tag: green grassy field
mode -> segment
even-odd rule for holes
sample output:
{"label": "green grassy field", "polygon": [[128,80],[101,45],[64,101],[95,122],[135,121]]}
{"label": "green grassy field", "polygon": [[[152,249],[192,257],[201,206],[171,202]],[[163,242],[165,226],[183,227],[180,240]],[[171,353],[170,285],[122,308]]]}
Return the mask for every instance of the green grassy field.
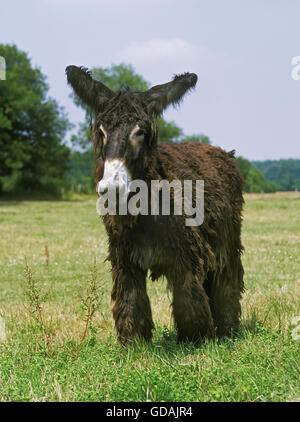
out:
{"label": "green grassy field", "polygon": [[[295,339],[295,328],[292,324],[293,318],[300,315],[300,193],[280,193],[267,195],[246,195],[243,230],[245,280],[246,290],[242,303],[242,322],[239,334],[236,338],[214,343],[209,341],[197,348],[191,344],[177,345],[171,316],[170,301],[164,279],[148,285],[156,328],[152,344],[137,343],[124,348],[118,344],[111,314],[110,292],[111,288],[110,265],[103,262],[106,256],[107,240],[104,228],[95,210],[96,198],[79,196],[67,201],[0,201],[0,314],[6,324],[6,340],[0,341],[0,400],[5,401],[293,401],[299,399],[299,352],[300,340]],[[43,306],[43,315],[55,353],[50,352],[40,327],[27,310],[23,287],[26,283],[24,277],[24,256],[43,288],[50,291],[47,301]],[[76,361],[72,352],[80,342],[85,325],[84,314],[80,306],[80,296],[88,282],[89,272],[95,257],[101,284],[102,302]],[[49,261],[47,266],[46,245],[49,252]]]}

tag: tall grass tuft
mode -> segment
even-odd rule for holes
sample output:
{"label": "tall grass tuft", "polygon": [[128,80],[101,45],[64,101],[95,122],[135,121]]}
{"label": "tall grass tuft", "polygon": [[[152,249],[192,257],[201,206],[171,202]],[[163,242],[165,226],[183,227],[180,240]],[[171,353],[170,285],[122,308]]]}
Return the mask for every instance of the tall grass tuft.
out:
{"label": "tall grass tuft", "polygon": [[28,265],[26,256],[25,259],[25,264],[24,273],[26,282],[24,288],[24,292],[27,299],[29,303],[25,307],[30,314],[34,317],[36,321],[40,326],[43,332],[46,343],[47,343],[52,354],[55,357],[53,353],[53,347],[45,325],[43,316],[42,307],[42,303],[46,302],[49,295],[49,291],[43,292],[38,282],[34,276],[32,271]]}
{"label": "tall grass tuft", "polygon": [[77,360],[83,343],[87,333],[89,327],[91,331],[96,331],[92,325],[92,321],[96,310],[99,309],[102,301],[103,290],[101,289],[102,285],[98,282],[98,272],[96,262],[96,258],[94,258],[94,263],[90,270],[90,276],[88,280],[88,284],[86,288],[85,294],[81,298],[81,307],[85,314],[85,327],[79,344],[76,352],[72,352],[75,357],[75,360]]}
{"label": "tall grass tuft", "polygon": [[49,268],[50,257],[48,245],[45,245],[45,264],[48,271]]}

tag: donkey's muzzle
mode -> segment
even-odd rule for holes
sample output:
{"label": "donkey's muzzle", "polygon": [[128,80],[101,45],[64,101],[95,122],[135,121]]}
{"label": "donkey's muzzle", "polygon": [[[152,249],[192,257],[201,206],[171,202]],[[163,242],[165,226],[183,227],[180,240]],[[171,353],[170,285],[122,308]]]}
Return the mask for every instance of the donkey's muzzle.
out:
{"label": "donkey's muzzle", "polygon": [[104,172],[103,176],[101,180],[97,185],[96,190],[100,196],[104,194],[108,195],[112,201],[116,198],[120,198],[127,199],[128,195],[130,191],[130,178],[127,171],[126,167],[122,161],[118,159],[110,159],[105,161],[104,168]]}

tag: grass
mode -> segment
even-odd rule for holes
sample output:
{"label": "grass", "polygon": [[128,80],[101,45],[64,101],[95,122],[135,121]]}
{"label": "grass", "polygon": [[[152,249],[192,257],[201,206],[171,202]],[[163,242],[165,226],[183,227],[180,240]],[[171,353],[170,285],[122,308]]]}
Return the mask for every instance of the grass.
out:
{"label": "grass", "polygon": [[[164,281],[147,282],[156,328],[152,344],[146,344],[141,341],[127,347],[120,346],[117,341],[111,314],[110,292],[111,288],[110,266],[106,262],[107,240],[104,228],[96,213],[94,197],[77,196],[65,201],[44,201],[0,200],[0,314],[6,323],[6,341],[0,342],[0,400],[5,401],[290,401],[299,400],[299,352],[300,340],[293,339],[292,319],[300,315],[300,193],[281,193],[260,195],[246,195],[243,230],[245,281],[247,289],[242,302],[243,315],[241,328],[238,337],[220,342],[207,342],[197,349],[191,344],[177,345],[171,317],[170,302]],[[29,266],[45,292],[50,291],[46,302],[42,304],[43,317],[55,356],[50,352],[42,329],[25,308],[24,281],[25,255]],[[87,282],[95,257],[97,261],[98,279],[101,285],[101,305],[95,314],[76,360],[72,353],[79,347],[86,325],[85,312],[81,308],[80,293],[88,288]]]}

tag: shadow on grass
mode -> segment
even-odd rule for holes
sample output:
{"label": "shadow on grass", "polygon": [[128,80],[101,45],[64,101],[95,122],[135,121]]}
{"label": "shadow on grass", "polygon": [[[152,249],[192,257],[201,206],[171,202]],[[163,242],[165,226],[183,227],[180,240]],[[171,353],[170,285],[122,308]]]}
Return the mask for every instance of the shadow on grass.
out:
{"label": "shadow on grass", "polygon": [[209,342],[214,343],[209,340],[205,340],[197,344],[189,341],[183,342],[178,342],[176,331],[165,327],[158,326],[154,332],[154,336],[151,342],[146,341],[142,339],[135,340],[125,345],[121,349],[125,353],[129,353],[142,355],[146,354],[153,355],[162,359],[166,358],[166,359],[178,357],[178,355],[183,356],[196,354]]}
{"label": "shadow on grass", "polygon": [[238,331],[231,337],[224,337],[213,340],[204,339],[197,343],[189,342],[191,341],[181,342],[177,342],[177,335],[175,330],[159,326],[156,328],[152,342],[148,342],[140,339],[126,345],[123,350],[128,350],[128,347],[133,353],[135,352],[143,354],[145,352],[153,353],[162,357],[172,358],[181,355],[181,356],[197,354],[203,349],[203,351],[211,347],[216,348],[225,346],[228,349],[235,347],[237,344],[250,337],[259,336],[263,335],[264,336],[278,336],[278,333],[274,333],[271,329],[265,327],[263,321],[257,319],[256,315],[252,315],[250,319],[242,320]]}

